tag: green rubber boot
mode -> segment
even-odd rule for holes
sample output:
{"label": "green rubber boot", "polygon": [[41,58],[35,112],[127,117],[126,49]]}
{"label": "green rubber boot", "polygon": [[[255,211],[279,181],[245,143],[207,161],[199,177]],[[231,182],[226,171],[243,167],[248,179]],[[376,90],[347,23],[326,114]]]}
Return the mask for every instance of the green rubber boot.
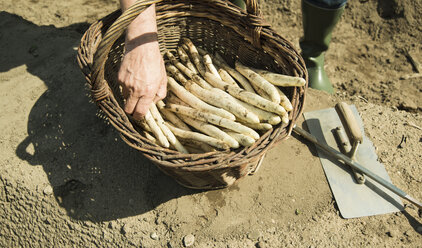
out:
{"label": "green rubber boot", "polygon": [[242,9],[246,9],[246,5],[244,1],[242,0],[231,0],[229,1],[236,5]]}
{"label": "green rubber boot", "polygon": [[324,54],[328,49],[331,38],[331,34],[335,26],[339,20],[344,10],[345,6],[343,6],[337,9],[327,9],[319,7],[307,2],[306,0],[302,0],[302,11],[304,36],[299,43],[302,50],[302,57],[304,58],[308,72],[309,80],[309,87],[330,93],[334,92],[333,87],[324,69]]}

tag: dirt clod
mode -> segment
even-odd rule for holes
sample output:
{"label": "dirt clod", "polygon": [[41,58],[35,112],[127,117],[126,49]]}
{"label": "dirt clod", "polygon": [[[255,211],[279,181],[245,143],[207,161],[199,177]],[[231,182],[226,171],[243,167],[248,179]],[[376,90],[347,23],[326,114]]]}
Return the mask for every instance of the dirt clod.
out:
{"label": "dirt clod", "polygon": [[257,248],[264,248],[269,247],[262,241],[260,241],[256,243],[255,246]]}
{"label": "dirt clod", "polygon": [[152,232],[150,235],[150,238],[154,240],[158,240],[159,238],[158,234],[156,232]]}
{"label": "dirt clod", "polygon": [[195,239],[194,235],[190,234],[189,234],[184,237],[183,238],[183,244],[185,247],[189,247],[193,245],[195,241]]}
{"label": "dirt clod", "polygon": [[248,238],[251,240],[258,240],[258,239],[261,235],[260,231],[256,230],[254,230],[249,233],[248,234]]}
{"label": "dirt clod", "polygon": [[51,195],[53,192],[53,188],[49,185],[45,187],[43,191],[44,194],[47,195]]}
{"label": "dirt clod", "polygon": [[387,236],[392,237],[396,237],[397,236],[397,232],[393,231],[388,231],[386,232]]}

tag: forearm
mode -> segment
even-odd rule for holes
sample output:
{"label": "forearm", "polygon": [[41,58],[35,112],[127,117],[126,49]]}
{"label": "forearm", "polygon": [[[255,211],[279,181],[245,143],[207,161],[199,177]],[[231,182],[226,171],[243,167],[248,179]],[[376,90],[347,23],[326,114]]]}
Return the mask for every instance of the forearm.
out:
{"label": "forearm", "polygon": [[[126,34],[126,42],[135,42],[138,37],[148,33],[156,33],[157,29],[155,9],[155,3],[142,12],[141,14],[134,19],[132,23],[128,26]],[[124,11],[134,4],[138,0],[120,0],[120,4],[122,11]]]}
{"label": "forearm", "polygon": [[120,0],[120,6],[123,12],[124,11],[128,9],[128,8],[134,4],[137,0]]}
{"label": "forearm", "polygon": [[[122,94],[126,101],[124,109],[126,113],[131,114],[135,119],[139,119],[147,113],[152,104],[164,98],[166,94],[167,76],[162,56],[160,52],[157,34],[157,29],[155,9],[155,4],[144,10],[141,14],[137,16],[127,28],[126,32],[125,53],[121,63],[118,75],[119,82],[122,86]],[[135,4],[136,0],[120,0],[122,12],[126,10]]]}

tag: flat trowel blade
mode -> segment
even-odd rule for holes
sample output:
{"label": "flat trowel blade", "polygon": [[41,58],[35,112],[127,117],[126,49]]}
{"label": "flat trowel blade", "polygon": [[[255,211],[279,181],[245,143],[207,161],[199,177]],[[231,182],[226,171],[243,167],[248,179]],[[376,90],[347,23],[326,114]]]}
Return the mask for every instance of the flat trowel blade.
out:
{"label": "flat trowel blade", "polygon": [[[403,204],[400,197],[378,183],[367,177],[364,184],[357,184],[354,179],[351,168],[343,163],[331,157],[323,151],[318,148],[316,149],[330,187],[335,199],[341,215],[344,218],[353,218],[383,214],[397,212],[403,210]],[[324,142],[328,145],[339,151],[340,150],[336,141],[333,131],[335,128],[343,125],[334,108],[331,108],[304,113],[304,117],[310,133],[316,137],[320,142]],[[356,160],[361,164],[371,171],[391,183],[391,181],[385,167],[379,162],[372,142],[364,135],[362,144],[360,145],[356,155]],[[363,134],[364,134],[363,125],[362,121],[355,106],[350,106]]]}

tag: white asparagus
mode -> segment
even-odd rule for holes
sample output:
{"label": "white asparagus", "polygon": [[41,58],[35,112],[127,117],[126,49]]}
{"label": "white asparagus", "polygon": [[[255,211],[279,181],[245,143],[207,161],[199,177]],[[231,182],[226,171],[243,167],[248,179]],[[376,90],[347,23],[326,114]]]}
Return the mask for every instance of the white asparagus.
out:
{"label": "white asparagus", "polygon": [[259,139],[259,134],[252,129],[237,122],[235,122],[226,118],[221,117],[217,115],[202,111],[197,110],[192,108],[180,105],[174,104],[168,104],[166,107],[171,111],[196,119],[229,129],[234,131],[240,133],[247,135],[255,139]]}
{"label": "white asparagus", "polygon": [[262,97],[258,95],[241,89],[237,87],[234,87],[216,78],[213,74],[206,72],[205,77],[210,84],[227,92],[234,97],[257,107],[264,110],[274,113],[278,114],[283,117],[288,115],[287,114],[286,110],[281,106]]}
{"label": "white asparagus", "polygon": [[[182,43],[182,44],[179,46],[183,48],[186,53],[190,50],[189,49],[187,45]],[[199,50],[197,47],[198,51],[199,53]]]}
{"label": "white asparagus", "polygon": [[[169,64],[166,64],[166,69],[169,73],[173,75],[176,80],[180,82],[184,85],[187,83],[187,80],[179,70],[178,68],[173,65]],[[198,75],[196,74],[190,74],[191,78],[199,85],[204,88],[209,89],[213,88],[213,86],[212,86]],[[187,73],[189,73],[188,70]]]}
{"label": "white asparagus", "polygon": [[190,129],[186,123],[182,121],[179,117],[172,112],[165,109],[165,105],[163,101],[159,100],[156,105],[163,116],[174,125],[179,128],[190,131]]}
{"label": "white asparagus", "polygon": [[188,79],[184,76],[183,75],[174,65],[170,64],[166,64],[166,68],[167,72],[171,74],[174,78],[175,79],[183,85],[185,85],[186,84]]}
{"label": "white asparagus", "polygon": [[200,141],[189,139],[184,139],[180,137],[179,138],[181,143],[187,147],[191,154],[192,153],[196,153],[211,152],[216,151],[216,148]]}
{"label": "white asparagus", "polygon": [[231,136],[221,130],[217,127],[206,122],[205,122],[191,118],[185,116],[184,121],[188,124],[194,128],[201,132],[217,139],[221,140],[227,144],[232,148],[238,148],[239,146],[239,142]]}
{"label": "white asparagus", "polygon": [[203,60],[205,65],[209,72],[210,72],[220,79],[221,81],[221,78],[216,68],[213,63],[211,58],[209,54],[207,54],[203,56]]}
{"label": "white asparagus", "polygon": [[271,83],[278,86],[287,87],[292,86],[301,87],[305,86],[306,82],[304,78],[285,75],[277,73],[266,71],[268,70],[264,70],[253,68],[252,69]]}
{"label": "white asparagus", "polygon": [[206,70],[200,58],[200,56],[196,47],[191,40],[187,38],[183,38],[182,40],[184,43],[188,48],[187,52],[189,53],[192,60],[192,61],[196,67],[196,68],[199,73],[199,74],[204,75]]}
{"label": "white asparagus", "polygon": [[171,145],[178,151],[182,153],[189,153],[187,149],[181,144],[172,132],[165,124],[165,122],[162,117],[156,105],[152,104],[151,103],[150,111],[157,124],[164,134]]}
{"label": "white asparagus", "polygon": [[265,130],[263,131],[270,130],[273,126],[271,124],[267,123],[260,123],[256,124],[248,123],[241,123],[255,130]]}
{"label": "white asparagus", "polygon": [[221,68],[219,68],[218,71],[219,74],[221,79],[225,82],[229,84],[234,86],[239,87],[239,86],[236,82],[225,69]]}
{"label": "white asparagus", "polygon": [[[234,101],[240,105],[252,114],[257,116],[259,120],[259,122],[262,121],[267,122],[272,125],[275,125],[281,122],[281,117],[275,114],[258,108],[248,103],[242,101],[236,98],[224,91],[218,88],[214,88],[210,91],[217,92],[221,92],[218,94],[222,94],[231,100]],[[244,122],[253,123],[259,123],[255,121],[251,121],[242,117],[243,116],[239,116],[240,121]]]}
{"label": "white asparagus", "polygon": [[151,104],[150,108],[149,109],[150,112],[152,117],[153,117],[158,126],[166,137],[170,144],[174,144],[176,142],[176,138],[174,136],[170,135],[167,133],[165,132],[169,131],[168,128],[162,128],[164,121],[161,116],[155,104]]}
{"label": "white asparagus", "polygon": [[193,64],[190,59],[188,55],[185,50],[181,47],[178,47],[177,50],[177,52],[181,61],[194,73],[197,74],[198,72]]}
{"label": "white asparagus", "polygon": [[198,75],[194,75],[193,77],[193,81],[199,85],[203,88],[207,89],[211,89],[214,87],[211,85],[200,76]]}
{"label": "white asparagus", "polygon": [[146,122],[145,118],[139,120],[135,120],[136,123],[144,130],[151,133],[152,131],[151,129]]}
{"label": "white asparagus", "polygon": [[173,54],[168,51],[167,50],[166,55],[170,60],[173,65],[184,74],[189,78],[192,79],[192,78],[195,73],[175,58]]}
{"label": "white asparagus", "polygon": [[147,123],[156,139],[157,139],[159,144],[164,147],[169,148],[170,146],[170,144],[166,137],[163,133],[161,129],[156,122],[151,114],[151,113],[149,110],[145,116],[146,123]]}
{"label": "white asparagus", "polygon": [[227,111],[223,109],[217,108],[208,104],[204,102],[194,95],[186,90],[186,89],[177,83],[172,77],[168,77],[168,84],[171,91],[178,97],[183,101],[195,108],[212,113],[219,116],[232,120],[235,120],[235,116]]}
{"label": "white asparagus", "polygon": [[227,144],[222,141],[212,137],[197,132],[187,131],[173,126],[168,123],[166,123],[166,124],[175,135],[181,138],[186,139],[199,141],[220,149],[228,149],[229,147]]}
{"label": "white asparagus", "polygon": [[245,90],[250,92],[255,93],[255,91],[248,80],[243,75],[233,68],[227,64],[227,63],[217,52],[213,58],[215,60],[213,60],[215,64],[224,69],[235,79],[239,82],[239,83]]}
{"label": "white asparagus", "polygon": [[157,141],[154,136],[153,136],[148,132],[144,130],[142,132],[143,136],[149,140],[153,143],[157,144]]}
{"label": "white asparagus", "polygon": [[163,109],[165,106],[165,102],[164,104],[163,100],[158,100],[160,101],[157,101],[156,105],[159,110]]}
{"label": "white asparagus", "polygon": [[175,95],[173,94],[175,93],[170,92],[170,94],[167,94],[169,95],[165,98],[166,100],[166,104],[173,103],[180,105],[186,106],[190,106],[190,105],[184,102],[179,98]]}
{"label": "white asparagus", "polygon": [[252,85],[254,89],[257,93],[257,94],[266,99],[272,101],[270,96],[263,90],[255,85],[252,84]]}
{"label": "white asparagus", "polygon": [[266,80],[257,73],[248,67],[244,65],[238,61],[236,61],[235,64],[235,68],[244,76],[248,79],[250,83],[263,90],[270,97],[271,101],[276,103],[280,103],[280,96],[277,91],[275,86]]}
{"label": "white asparagus", "polygon": [[[200,148],[201,147],[195,146],[191,144],[192,142],[188,140],[184,140],[186,141],[181,142],[189,152],[189,154],[201,154],[206,152]],[[182,140],[181,137],[180,140]],[[201,142],[196,142],[199,143]]]}
{"label": "white asparagus", "polygon": [[254,144],[255,142],[255,141],[252,137],[242,134],[225,129],[222,131],[224,131],[229,135],[239,142],[239,144],[240,144],[245,147],[248,147]]}
{"label": "white asparagus", "polygon": [[281,91],[282,90],[277,87],[276,86],[277,91],[279,94],[281,99],[280,104],[282,106],[286,109],[285,110],[289,112],[293,110],[293,107],[290,101],[286,95]]}
{"label": "white asparagus", "polygon": [[282,118],[282,122],[286,124],[290,123],[289,122],[289,118],[288,114],[285,115],[280,118]]}
{"label": "white asparagus", "polygon": [[199,47],[197,47],[197,50],[200,55],[203,56],[207,54],[209,54],[206,50]]}
{"label": "white asparagus", "polygon": [[281,117],[277,115],[267,111],[263,110],[252,105],[235,98],[237,102],[247,109],[253,113],[257,115],[260,121],[266,122],[272,125],[275,125],[281,122]]}
{"label": "white asparagus", "polygon": [[186,88],[189,91],[205,102],[224,109],[235,115],[236,117],[246,121],[247,122],[255,123],[259,123],[259,119],[256,115],[249,111],[241,105],[231,98],[231,96],[225,92],[217,88],[214,88],[210,90],[204,89],[196,84],[192,83],[187,83]]}
{"label": "white asparagus", "polygon": [[176,115],[170,111],[169,111],[165,109],[160,109],[160,111],[167,120],[171,122],[175,126],[184,130],[190,131],[191,130],[187,124]]}
{"label": "white asparagus", "polygon": [[[214,88],[210,91],[216,95],[221,96],[223,100],[222,102],[226,103],[227,105],[222,107],[225,108],[227,107],[227,110],[234,114],[239,120],[250,123],[259,123],[260,121],[259,117],[253,112],[251,111],[240,103],[241,101],[234,97],[228,93],[218,88]],[[229,111],[228,106],[233,106]]]}

